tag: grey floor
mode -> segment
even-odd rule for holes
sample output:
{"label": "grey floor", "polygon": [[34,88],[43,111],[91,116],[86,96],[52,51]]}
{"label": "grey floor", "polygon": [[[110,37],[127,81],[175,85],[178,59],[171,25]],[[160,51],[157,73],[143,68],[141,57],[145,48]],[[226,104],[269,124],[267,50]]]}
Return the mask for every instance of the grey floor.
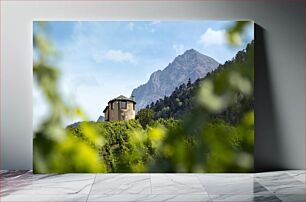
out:
{"label": "grey floor", "polygon": [[251,174],[68,174],[56,175],[52,174],[42,175],[34,175],[29,171],[1,171],[0,196],[0,201],[59,201],[63,202],[78,201],[94,201],[98,202],[109,201],[150,201],[154,202],[163,201],[188,201],[192,202],[199,201],[283,201],[290,201],[294,202],[305,201],[305,171],[298,171],[285,171]]}

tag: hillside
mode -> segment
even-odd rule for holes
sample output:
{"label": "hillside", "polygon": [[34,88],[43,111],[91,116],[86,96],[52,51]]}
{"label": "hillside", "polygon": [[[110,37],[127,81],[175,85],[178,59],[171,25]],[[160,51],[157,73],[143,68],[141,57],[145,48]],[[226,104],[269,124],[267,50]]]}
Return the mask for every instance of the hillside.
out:
{"label": "hillside", "polygon": [[[234,58],[230,61],[225,62],[225,64],[221,65],[216,69],[210,73],[208,73],[206,77],[199,79],[192,83],[190,80],[186,84],[184,83],[177,87],[170,96],[166,96],[154,102],[147,106],[155,112],[155,119],[162,118],[181,118],[187,113],[191,112],[196,107],[195,96],[198,90],[201,83],[204,79],[210,79],[214,80],[218,77],[223,73],[227,71],[239,68],[243,68],[243,71],[246,77],[250,77],[253,82],[254,68],[246,68],[249,67],[253,67],[254,42],[247,45],[246,50],[239,51]],[[243,95],[237,94],[237,98],[235,102],[232,106],[225,110],[216,114],[211,114],[210,117],[216,119],[221,119],[228,123],[234,124],[238,122],[241,118],[244,113],[249,110],[254,109],[254,96],[250,97]]]}
{"label": "hillside", "polygon": [[134,95],[137,103],[137,110],[144,108],[149,104],[165,96],[169,96],[175,89],[177,87],[182,84],[187,82],[190,77],[192,83],[197,79],[201,78],[218,67],[219,63],[212,58],[202,54],[197,51],[193,49],[189,50],[185,51],[185,53],[176,57],[173,62],[168,65],[165,69],[156,71],[157,72],[152,73],[148,82],[136,88],[132,91],[132,95]]}

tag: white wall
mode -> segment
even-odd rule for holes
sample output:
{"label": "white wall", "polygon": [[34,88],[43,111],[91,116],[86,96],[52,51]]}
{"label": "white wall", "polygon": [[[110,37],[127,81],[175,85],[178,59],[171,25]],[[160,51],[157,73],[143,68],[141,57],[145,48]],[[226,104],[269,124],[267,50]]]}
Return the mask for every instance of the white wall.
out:
{"label": "white wall", "polygon": [[[32,20],[103,20],[107,19],[126,20],[130,19],[149,20],[184,20],[188,19],[223,20],[248,19],[253,20],[263,28],[265,43],[265,52],[268,60],[267,65],[261,65],[261,68],[268,68],[268,75],[261,75],[262,71],[256,75],[255,89],[256,117],[256,146],[256,163],[259,168],[271,169],[275,168],[294,169],[305,169],[305,87],[304,83],[305,75],[305,38],[305,21],[303,1],[248,1],[244,2],[235,0],[221,1],[172,1],[82,1],[69,2],[51,1],[40,2],[32,1],[0,1],[1,5],[1,148],[1,169],[32,169]],[[265,88],[272,88],[267,95],[271,95],[270,104],[266,105],[265,94],[260,92],[267,92]],[[273,116],[265,116],[272,106]],[[272,118],[274,124],[268,124]]]}

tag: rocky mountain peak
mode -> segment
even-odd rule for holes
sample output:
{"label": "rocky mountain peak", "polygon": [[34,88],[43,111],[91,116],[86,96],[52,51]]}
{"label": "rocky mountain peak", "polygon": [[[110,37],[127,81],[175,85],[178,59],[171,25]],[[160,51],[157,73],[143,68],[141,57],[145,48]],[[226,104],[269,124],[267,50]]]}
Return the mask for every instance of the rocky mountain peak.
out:
{"label": "rocky mountain peak", "polygon": [[159,70],[152,73],[148,82],[134,89],[132,93],[135,97],[137,104],[137,110],[145,107],[152,102],[169,95],[174,91],[174,89],[183,83],[187,83],[189,78],[190,78],[192,82],[199,78],[205,77],[207,73],[212,71],[217,68],[219,64],[216,60],[197,51],[193,49],[189,49],[182,54],[178,56],[162,70]]}

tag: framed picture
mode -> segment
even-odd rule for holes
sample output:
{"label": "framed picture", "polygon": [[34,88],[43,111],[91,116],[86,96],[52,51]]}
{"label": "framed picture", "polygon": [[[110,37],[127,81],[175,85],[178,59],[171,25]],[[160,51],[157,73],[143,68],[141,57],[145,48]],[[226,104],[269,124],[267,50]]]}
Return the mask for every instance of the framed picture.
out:
{"label": "framed picture", "polygon": [[33,27],[34,121],[33,164],[35,173],[100,172],[104,173],[175,172],[253,172],[254,121],[254,23],[250,21],[33,21]]}

